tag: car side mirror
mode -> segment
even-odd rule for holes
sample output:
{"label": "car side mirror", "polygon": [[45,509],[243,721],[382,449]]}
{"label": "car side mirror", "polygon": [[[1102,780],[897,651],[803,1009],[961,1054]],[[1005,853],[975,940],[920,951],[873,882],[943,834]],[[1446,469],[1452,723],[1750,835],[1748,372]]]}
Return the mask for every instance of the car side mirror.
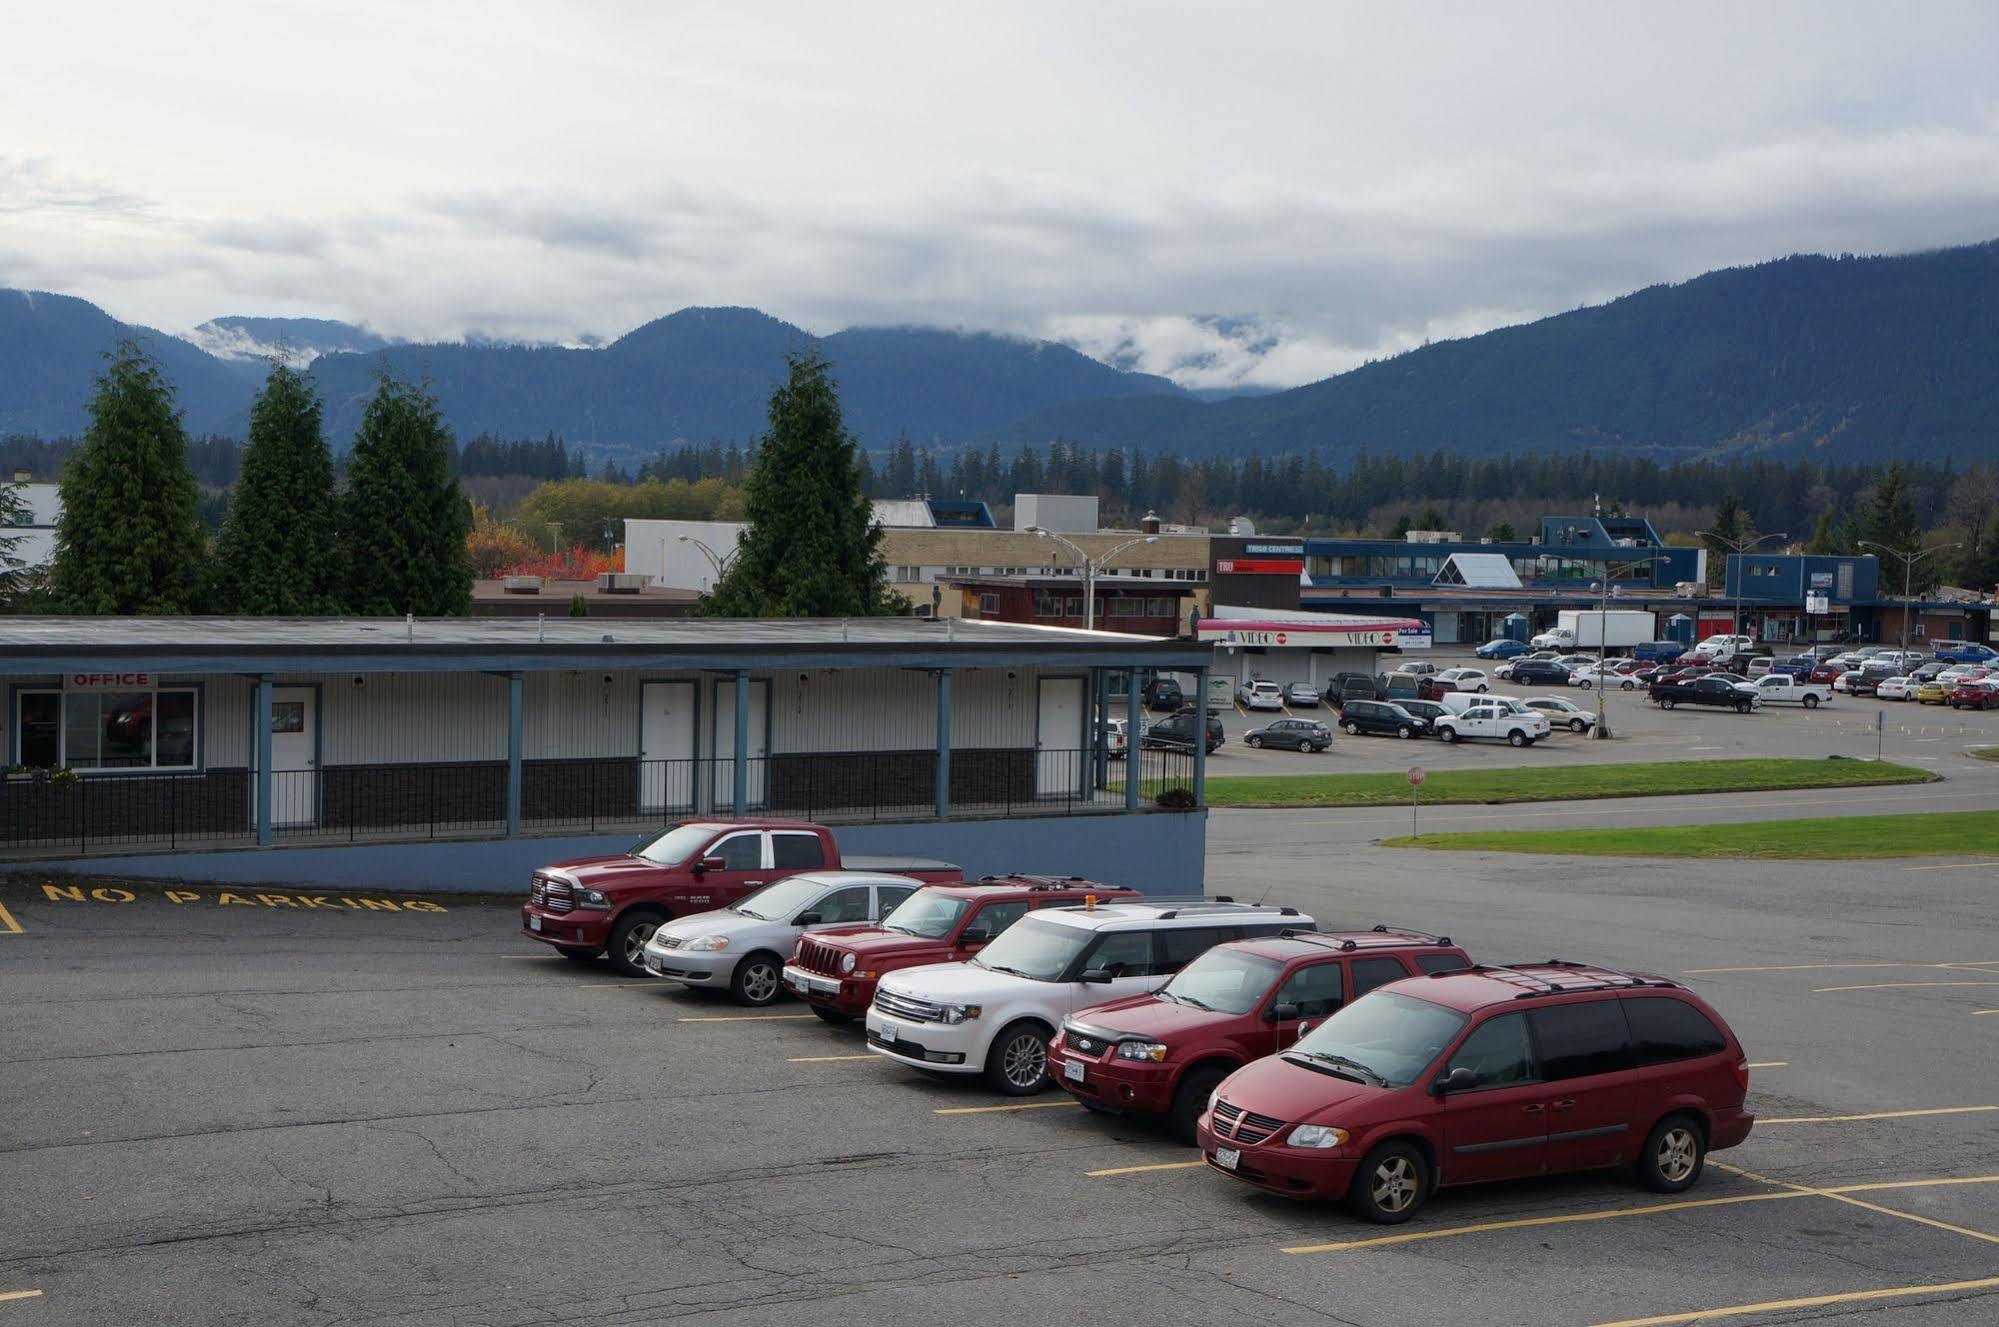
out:
{"label": "car side mirror", "polygon": [[1435,1088],[1439,1095],[1469,1090],[1477,1087],[1479,1081],[1477,1073],[1470,1068],[1461,1066],[1452,1070],[1437,1081]]}
{"label": "car side mirror", "polygon": [[696,864],[697,873],[709,871],[718,871],[727,869],[726,859],[718,855],[712,855],[701,858]]}
{"label": "car side mirror", "polygon": [[959,936],[957,943],[961,945],[986,944],[992,939],[992,932],[981,928],[969,928]]}
{"label": "car side mirror", "polygon": [[1080,981],[1087,984],[1108,984],[1113,980],[1112,975],[1107,969],[1095,968],[1082,971],[1079,977]]}
{"label": "car side mirror", "polygon": [[796,918],[794,924],[807,927],[820,924],[823,920],[823,915],[814,909],[800,913]]}
{"label": "car side mirror", "polygon": [[1294,1003],[1282,1003],[1272,1006],[1267,1016],[1271,1021],[1280,1022],[1292,1021],[1298,1019],[1301,1014],[1300,1007]]}

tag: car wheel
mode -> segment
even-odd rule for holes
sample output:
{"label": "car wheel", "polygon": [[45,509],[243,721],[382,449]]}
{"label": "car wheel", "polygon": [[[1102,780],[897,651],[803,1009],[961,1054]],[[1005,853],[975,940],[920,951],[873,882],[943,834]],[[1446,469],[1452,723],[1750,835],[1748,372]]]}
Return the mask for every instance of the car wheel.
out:
{"label": "car wheel", "polygon": [[1178,1140],[1191,1145],[1196,1141],[1196,1125],[1211,1095],[1231,1071],[1224,1065],[1195,1066],[1185,1074],[1176,1090],[1166,1118],[1167,1129]]}
{"label": "car wheel", "polygon": [[593,949],[573,946],[556,946],[557,951],[566,959],[576,962],[586,962],[593,961],[601,951]]}
{"label": "car wheel", "polygon": [[1343,729],[1347,734],[1357,736],[1360,732],[1360,727],[1357,722],[1349,721],[1342,725]]}
{"label": "car wheel", "polygon": [[1813,709],[1817,708],[1819,701],[1815,695],[1807,695],[1801,699],[1803,707],[1807,709]]}
{"label": "car wheel", "polygon": [[1260,749],[1263,745],[1263,740],[1260,736],[1251,735],[1245,738],[1245,744],[1253,749]]}
{"label": "car wheel", "polygon": [[1628,691],[1634,690],[1636,685],[1633,681],[1628,680],[1621,682],[1621,689]]}
{"label": "car wheel", "polygon": [[1021,1021],[1007,1027],[995,1038],[987,1057],[984,1076],[989,1086],[1005,1095],[1024,1096],[1039,1092],[1048,1084],[1047,1067],[1047,1033],[1034,1023]]}
{"label": "car wheel", "polygon": [[1489,689],[1488,685],[1482,681],[1477,688],[1477,692],[1481,694],[1487,693]]}
{"label": "car wheel", "polygon": [[650,976],[644,965],[644,950],[647,943],[666,918],[653,911],[635,911],[623,915],[612,929],[607,952],[614,970],[625,976]]}
{"label": "car wheel", "polygon": [[1455,729],[1451,727],[1443,727],[1438,730],[1439,740],[1447,744],[1454,744],[1458,739],[1458,735]]}
{"label": "car wheel", "polygon": [[1738,714],[1748,714],[1751,709],[1751,705],[1746,701],[1736,703],[1735,708]]}
{"label": "car wheel", "polygon": [[1508,741],[1511,746],[1518,748],[1528,745],[1530,740],[1524,732],[1516,729],[1508,734]]}
{"label": "car wheel", "polygon": [[1699,1124],[1692,1116],[1676,1114],[1663,1119],[1654,1127],[1637,1159],[1636,1167],[1639,1180],[1649,1190],[1664,1193],[1681,1193],[1697,1181],[1704,1167],[1706,1140]]}
{"label": "car wheel", "polygon": [[1581,689],[1587,691],[1593,689],[1593,683],[1588,679],[1581,679],[1575,684]]}
{"label": "car wheel", "polygon": [[1586,731],[1588,725],[1586,721],[1580,718],[1571,721],[1569,725],[1572,732],[1580,734]]}
{"label": "car wheel", "polygon": [[1675,708],[1676,700],[1671,697],[1665,697],[1660,699],[1660,704],[1663,709],[1670,710]]}
{"label": "car wheel", "polygon": [[1408,739],[1414,736],[1413,729],[1407,725],[1400,725],[1397,730],[1397,736],[1401,739]]}
{"label": "car wheel", "polygon": [[752,1007],[763,1007],[772,1004],[782,991],[781,963],[776,956],[767,952],[757,952],[745,956],[737,964],[731,979],[730,992],[736,1003]]}
{"label": "car wheel", "polygon": [[851,1014],[832,1009],[828,1009],[817,1005],[811,1005],[812,1013],[822,1021],[830,1025],[839,1026],[850,1025],[854,1020],[855,1016]]}
{"label": "car wheel", "polygon": [[1379,1224],[1400,1224],[1413,1216],[1426,1199],[1430,1186],[1429,1166],[1420,1152],[1409,1143],[1391,1142],[1379,1146],[1369,1152],[1358,1167],[1347,1196],[1348,1207],[1360,1218]]}

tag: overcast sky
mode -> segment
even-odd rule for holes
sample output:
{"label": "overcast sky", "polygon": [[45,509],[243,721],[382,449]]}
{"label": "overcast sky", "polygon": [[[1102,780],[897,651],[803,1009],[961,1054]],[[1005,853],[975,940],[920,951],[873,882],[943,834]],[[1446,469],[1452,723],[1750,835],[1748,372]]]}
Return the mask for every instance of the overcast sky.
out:
{"label": "overcast sky", "polygon": [[854,323],[919,322],[1054,336],[1204,385],[1303,382],[1424,341],[1536,317],[1648,284],[1798,251],[1892,252],[1999,237],[1999,5],[1990,4],[1161,4],[876,5],[743,3],[152,2],[10,5],[0,17],[0,283],[83,295],[122,318],[178,331],[221,313],[332,316],[410,338],[485,334],[567,341],[613,335],[685,304],[750,304],[823,333]]}

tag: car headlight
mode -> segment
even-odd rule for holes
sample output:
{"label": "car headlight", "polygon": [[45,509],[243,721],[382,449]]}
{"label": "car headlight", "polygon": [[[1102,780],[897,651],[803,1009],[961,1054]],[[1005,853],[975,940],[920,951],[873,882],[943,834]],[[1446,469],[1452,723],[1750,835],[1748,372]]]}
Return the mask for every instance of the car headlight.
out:
{"label": "car headlight", "polygon": [[1301,1125],[1291,1131],[1286,1140],[1287,1145],[1295,1147],[1321,1149],[1332,1149],[1345,1145],[1350,1135],[1345,1131],[1331,1126],[1311,1125]]}
{"label": "car headlight", "polygon": [[983,1008],[978,1005],[947,1005],[941,1006],[940,1022],[953,1025],[980,1018]]}
{"label": "car headlight", "polygon": [[843,955],[840,961],[840,969],[843,974],[852,974],[857,966],[857,956],[850,952]]}
{"label": "car headlight", "polygon": [[1168,1048],[1162,1043],[1141,1041],[1123,1041],[1117,1045],[1117,1057],[1121,1059],[1153,1062],[1164,1061]]}
{"label": "car headlight", "polygon": [[684,948],[690,951],[716,951],[725,950],[729,944],[729,940],[726,936],[710,934],[697,937],[686,944]]}
{"label": "car headlight", "polygon": [[603,892],[579,886],[574,889],[573,896],[576,906],[580,908],[601,909],[609,908],[608,898]]}

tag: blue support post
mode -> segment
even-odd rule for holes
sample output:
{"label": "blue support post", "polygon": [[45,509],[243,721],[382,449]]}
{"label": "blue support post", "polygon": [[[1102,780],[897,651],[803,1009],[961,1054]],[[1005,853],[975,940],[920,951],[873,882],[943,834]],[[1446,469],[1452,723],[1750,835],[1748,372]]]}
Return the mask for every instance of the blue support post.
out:
{"label": "blue support post", "polygon": [[256,743],[255,826],[257,845],[267,847],[272,844],[273,804],[272,742],[272,679],[268,673],[257,676],[255,707]]}
{"label": "blue support post", "polygon": [[1139,805],[1139,793],[1141,758],[1140,735],[1142,712],[1137,669],[1126,669],[1128,693],[1128,724],[1125,777],[1125,804],[1127,812],[1137,812]]}
{"label": "blue support post", "polygon": [[523,795],[524,699],[524,680],[522,672],[514,671],[507,675],[508,697],[508,726],[506,820],[507,837],[517,837],[521,831]]}
{"label": "blue support post", "polygon": [[732,802],[734,817],[741,818],[746,815],[748,807],[749,739],[750,674],[746,669],[735,672],[734,701],[734,746]]}
{"label": "blue support post", "polygon": [[947,667],[937,669],[936,759],[935,764],[935,814],[941,820],[949,817],[951,804],[950,791],[952,730],[951,723],[953,670]]}
{"label": "blue support post", "polygon": [[1208,688],[1209,670],[1204,667],[1196,670],[1197,697],[1195,704],[1195,734],[1193,750],[1193,796],[1195,807],[1205,807],[1205,779],[1207,751],[1205,737],[1209,711]]}

